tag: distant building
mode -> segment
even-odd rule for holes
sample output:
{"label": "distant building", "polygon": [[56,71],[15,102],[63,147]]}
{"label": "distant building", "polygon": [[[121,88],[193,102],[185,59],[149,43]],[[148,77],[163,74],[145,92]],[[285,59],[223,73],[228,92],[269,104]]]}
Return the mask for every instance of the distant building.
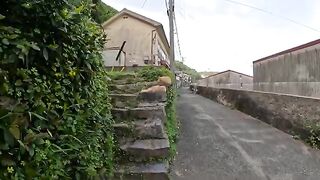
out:
{"label": "distant building", "polygon": [[191,83],[191,76],[181,71],[175,71],[176,79],[177,88],[178,87],[185,87],[190,85]]}
{"label": "distant building", "polygon": [[198,83],[199,86],[203,86],[219,88],[241,89],[252,90],[253,77],[242,73],[231,70],[227,70],[207,77],[199,80]]}
{"label": "distant building", "polygon": [[[107,36],[107,42],[104,49],[103,55],[105,63],[105,66],[109,67],[112,66],[140,66],[151,65],[158,66],[162,65],[169,66],[169,51],[170,47],[163,28],[162,24],[158,22],[136,13],[126,9],[124,9],[111,18],[102,25]],[[120,49],[122,51],[119,53]]]}
{"label": "distant building", "polygon": [[305,96],[320,97],[320,39],[319,39],[275,54],[255,61],[253,62],[254,84],[254,90],[299,95]]}
{"label": "distant building", "polygon": [[203,72],[199,72],[199,73],[201,77],[201,78],[205,78],[212,75],[216,74],[219,72],[214,72],[207,71]]}

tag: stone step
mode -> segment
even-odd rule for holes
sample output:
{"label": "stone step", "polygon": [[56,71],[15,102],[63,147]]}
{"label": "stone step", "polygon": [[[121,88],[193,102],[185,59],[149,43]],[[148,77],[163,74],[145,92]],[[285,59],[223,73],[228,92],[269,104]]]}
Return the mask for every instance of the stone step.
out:
{"label": "stone step", "polygon": [[109,96],[111,99],[111,105],[112,103],[113,107],[120,108],[130,107],[134,107],[138,106],[139,102],[138,99],[138,95],[136,94],[110,94]]}
{"label": "stone step", "polygon": [[111,103],[113,106],[114,107],[120,108],[131,107],[131,108],[139,106],[139,104],[150,103],[162,103],[166,101],[166,93],[164,92],[141,92],[138,94],[111,94],[109,95],[111,99]]}
{"label": "stone step", "polygon": [[142,120],[159,118],[165,122],[166,118],[165,108],[163,105],[159,105],[157,106],[151,106],[132,108],[112,108],[112,114],[115,121],[116,122],[125,122],[138,120]]}
{"label": "stone step", "polygon": [[143,89],[150,88],[148,87],[154,86],[158,84],[159,83],[155,81],[153,82],[139,82],[131,84],[113,84],[109,85],[109,87],[110,91],[116,94],[131,94],[138,93]]}
{"label": "stone step", "polygon": [[134,140],[132,141],[127,139],[123,139],[120,143],[120,149],[127,153],[129,155],[137,158],[138,159],[159,158],[164,158],[169,156],[169,151],[170,145],[168,139],[154,139],[138,140]]}
{"label": "stone step", "polygon": [[120,165],[116,167],[114,173],[114,177],[113,177],[109,179],[116,180],[169,180],[169,164],[165,162],[159,162],[157,163],[132,163],[128,164]]}
{"label": "stone step", "polygon": [[166,100],[166,92],[140,92],[138,96],[139,101],[142,102],[165,102]]}
{"label": "stone step", "polygon": [[164,129],[164,126],[162,120],[158,118],[154,119],[141,120],[132,122],[124,123],[118,123],[113,125],[115,132],[116,136],[119,137],[127,137],[137,139],[147,139],[151,138],[156,139],[163,139],[167,138],[167,135]]}
{"label": "stone step", "polygon": [[134,77],[134,78],[132,77],[128,77],[130,78],[117,80],[112,80],[113,85],[114,84],[121,85],[131,84],[145,82],[145,80],[141,78]]}
{"label": "stone step", "polygon": [[110,74],[109,77],[113,80],[120,80],[133,79],[137,78],[137,75],[135,73],[125,72],[119,72],[115,74]]}

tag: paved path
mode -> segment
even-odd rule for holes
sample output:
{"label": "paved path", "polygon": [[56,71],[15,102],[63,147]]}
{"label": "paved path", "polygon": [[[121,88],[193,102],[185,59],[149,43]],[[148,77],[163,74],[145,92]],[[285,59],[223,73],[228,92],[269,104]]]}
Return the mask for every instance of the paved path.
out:
{"label": "paved path", "polygon": [[177,109],[178,117],[181,122],[181,133],[177,147],[178,153],[171,172],[172,179],[177,180],[181,179],[186,180],[257,180],[263,179],[280,180],[320,180],[320,151],[312,149],[301,142],[293,139],[291,136],[256,119],[235,110],[230,109],[198,95],[193,95],[186,89],[181,91],[181,95],[178,101]]}

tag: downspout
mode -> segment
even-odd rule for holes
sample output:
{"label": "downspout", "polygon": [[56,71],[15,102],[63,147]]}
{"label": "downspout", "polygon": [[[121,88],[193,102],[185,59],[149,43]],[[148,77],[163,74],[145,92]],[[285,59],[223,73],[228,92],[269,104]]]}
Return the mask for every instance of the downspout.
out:
{"label": "downspout", "polygon": [[153,58],[153,52],[154,54],[153,50],[154,46],[153,47],[155,36],[154,38],[154,33],[156,30],[155,28],[153,31],[152,29],[151,36],[151,51],[150,58],[152,62]]}
{"label": "downspout", "polygon": [[[116,61],[118,61],[120,57],[121,53],[122,52],[124,47],[126,43],[126,42],[125,40],[122,44],[122,45],[116,57]],[[121,63],[121,62],[120,61],[120,63]],[[125,65],[126,67],[126,64]]]}

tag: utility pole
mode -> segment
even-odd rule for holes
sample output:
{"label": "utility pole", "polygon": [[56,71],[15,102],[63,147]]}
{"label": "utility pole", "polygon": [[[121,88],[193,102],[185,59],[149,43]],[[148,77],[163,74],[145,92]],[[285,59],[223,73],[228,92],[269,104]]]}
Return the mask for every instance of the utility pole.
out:
{"label": "utility pole", "polygon": [[[168,12],[169,17],[169,21],[170,35],[170,56],[169,54],[170,60],[170,68],[173,74],[175,75],[175,70],[174,63],[175,59],[174,42],[174,0],[169,0],[169,14]],[[174,80],[175,82],[175,79]]]}

